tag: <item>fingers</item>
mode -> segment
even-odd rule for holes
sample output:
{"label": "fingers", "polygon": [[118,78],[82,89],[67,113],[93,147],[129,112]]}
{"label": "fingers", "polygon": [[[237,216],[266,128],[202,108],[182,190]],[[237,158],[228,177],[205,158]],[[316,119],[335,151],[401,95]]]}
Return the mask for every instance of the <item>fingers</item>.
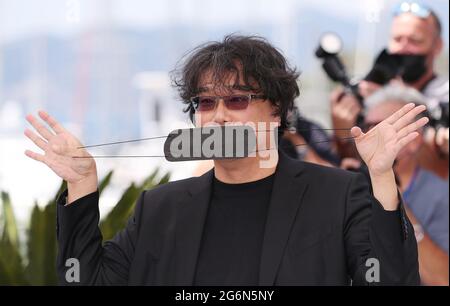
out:
{"label": "fingers", "polygon": [[345,94],[344,96],[340,98],[339,102],[333,105],[333,109],[335,113],[336,114],[342,117],[351,117],[349,118],[355,117],[360,111],[360,106],[357,100],[354,96]]}
{"label": "fingers", "polygon": [[414,108],[415,104],[413,103],[409,103],[396,112],[386,119],[386,121],[387,123],[392,125],[411,110]]}
{"label": "fingers", "polygon": [[42,137],[48,141],[54,134],[52,133],[43,125],[32,115],[27,115],[26,118],[27,121],[37,130]]}
{"label": "fingers", "polygon": [[26,150],[25,153],[25,155],[37,161],[44,163],[46,163],[45,156],[29,150]]}
{"label": "fingers", "polygon": [[416,116],[426,110],[426,106],[424,105],[419,105],[421,106],[417,106],[404,115],[398,120],[393,124],[394,128],[398,131],[401,129],[406,126],[416,118]]}
{"label": "fingers", "polygon": [[343,106],[341,107],[348,111],[349,111],[356,108],[357,110],[359,105],[357,100],[356,99],[353,95],[345,94],[341,99],[339,103],[339,106]]}
{"label": "fingers", "polygon": [[352,115],[356,115],[360,110],[359,104],[358,103],[356,99],[352,96],[345,96],[340,103],[345,111],[350,114]]}
{"label": "fingers", "polygon": [[396,145],[396,151],[398,152],[405,146],[416,138],[419,134],[418,132],[412,132],[407,135],[399,140]]}
{"label": "fingers", "polygon": [[426,129],[425,136],[425,140],[428,144],[433,146],[435,145],[444,153],[448,154],[449,150],[449,128],[439,128],[436,132],[435,128],[430,127]]}
{"label": "fingers", "polygon": [[353,103],[350,108],[349,111],[351,118],[356,118],[359,113],[361,109],[359,105],[360,104],[354,103]]}
{"label": "fingers", "polygon": [[332,105],[336,105],[342,98],[344,94],[344,89],[340,87],[339,87],[332,92],[330,96],[331,103]]}
{"label": "fingers", "polygon": [[442,146],[446,143],[448,144],[449,140],[449,128],[440,128],[437,132],[436,137],[436,141],[437,145]]}
{"label": "fingers", "polygon": [[[358,114],[361,109],[359,104],[355,97],[351,95],[344,95],[338,103],[332,105],[331,111],[333,124],[333,127],[337,129],[348,129],[352,126],[356,124]],[[345,134],[348,136],[348,132],[337,132],[337,134],[342,134],[341,136]]]}
{"label": "fingers", "polygon": [[417,115],[426,110],[426,106],[422,105],[416,106],[416,108],[414,103],[409,103],[396,112],[385,120],[386,123],[393,125],[396,130],[398,131],[410,123]]}
{"label": "fingers", "polygon": [[52,117],[46,112],[44,111],[39,111],[38,113],[41,119],[42,118],[57,134],[60,133],[65,132],[65,129]]}
{"label": "fingers", "polygon": [[412,123],[401,129],[398,133],[397,138],[400,139],[401,139],[411,133],[421,128],[426,125],[429,121],[430,120],[426,117],[424,117]]}
{"label": "fingers", "polygon": [[360,128],[356,126],[354,128],[353,126],[351,130],[350,130],[352,137],[356,137],[355,138],[359,137],[364,134],[361,129],[362,128]]}
{"label": "fingers", "polygon": [[430,127],[428,128],[427,128],[424,135],[425,141],[429,144],[434,144],[435,142],[436,134],[436,130],[434,128]]}
{"label": "fingers", "polygon": [[30,130],[28,129],[26,129],[24,133],[34,144],[44,151],[47,144],[43,139]]}
{"label": "fingers", "polygon": [[436,136],[436,143],[439,147],[442,152],[448,155],[449,153],[449,128],[440,128],[437,133]]}
{"label": "fingers", "polygon": [[362,97],[366,98],[382,87],[382,86],[376,83],[368,81],[362,80],[361,80],[358,86],[359,92],[360,93]]}

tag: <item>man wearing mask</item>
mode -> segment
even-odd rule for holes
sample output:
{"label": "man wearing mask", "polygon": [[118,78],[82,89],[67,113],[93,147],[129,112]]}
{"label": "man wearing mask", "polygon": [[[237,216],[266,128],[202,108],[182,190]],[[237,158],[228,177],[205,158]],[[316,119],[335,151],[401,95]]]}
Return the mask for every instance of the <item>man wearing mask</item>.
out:
{"label": "man wearing mask", "polygon": [[[412,87],[423,93],[427,99],[427,106],[432,114],[440,111],[439,103],[449,103],[449,87],[448,80],[437,75],[434,69],[434,64],[443,47],[441,22],[435,13],[429,8],[417,2],[402,2],[395,9],[391,29],[387,53],[405,56],[415,55],[417,57],[407,59],[401,58],[404,62],[408,62],[401,76],[394,79],[390,82],[400,82]],[[427,158],[421,158],[421,163],[427,168],[444,178],[448,177],[448,152],[448,128],[444,127],[437,132],[438,137],[434,137],[436,130],[429,128],[426,134],[427,146],[423,146],[421,156],[427,156]],[[361,107],[353,96],[344,94],[343,90],[337,89],[331,96],[332,121],[335,128],[347,128],[356,124],[356,118],[361,111]],[[359,83],[359,91],[365,99],[382,86],[373,81],[370,72],[367,78]],[[355,150],[345,150],[347,143],[338,141],[338,146],[343,157],[349,156],[354,157]],[[348,131],[336,132],[337,139],[348,137]]]}
{"label": "man wearing mask", "polygon": [[[447,79],[437,75],[434,69],[434,63],[436,59],[441,52],[443,47],[442,32],[442,26],[436,14],[429,8],[419,3],[412,3],[404,2],[399,5],[395,12],[396,16],[393,21],[389,46],[389,52],[394,54],[417,55],[423,55],[424,64],[422,69],[417,68],[419,70],[418,78],[413,78],[408,85],[422,92],[427,98],[426,102],[428,107],[431,112],[439,112],[439,103],[449,103],[449,84]],[[442,127],[438,132],[439,138],[434,137],[435,132],[433,129],[429,129],[426,134],[427,145],[423,147],[420,157],[421,164],[443,176],[448,178],[448,153],[448,144],[439,140],[442,138],[448,138],[448,127]],[[435,156],[431,160],[428,156]],[[420,62],[416,67],[422,66]]]}

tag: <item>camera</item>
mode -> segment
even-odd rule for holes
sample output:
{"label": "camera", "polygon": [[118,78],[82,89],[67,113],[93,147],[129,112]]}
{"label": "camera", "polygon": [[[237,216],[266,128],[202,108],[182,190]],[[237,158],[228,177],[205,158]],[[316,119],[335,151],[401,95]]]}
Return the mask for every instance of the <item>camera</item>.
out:
{"label": "camera", "polygon": [[340,38],[336,34],[332,33],[327,33],[321,36],[319,45],[315,53],[316,57],[323,59],[322,67],[327,74],[330,79],[343,85],[345,89],[355,95],[362,106],[363,104],[363,99],[358,90],[358,83],[352,82],[348,75],[345,67],[338,55],[342,48],[342,42]]}
{"label": "camera", "polygon": [[430,117],[430,121],[429,125],[436,129],[437,130],[442,127],[448,128],[449,126],[449,103],[447,102],[440,102],[437,108],[436,107],[433,111],[429,112]]}
{"label": "camera", "polygon": [[[330,79],[343,85],[347,93],[351,93],[356,98],[362,109],[364,108],[363,98],[359,92],[358,83],[352,81],[348,75],[345,67],[337,54],[342,50],[342,42],[338,35],[331,33],[326,33],[320,37],[319,45],[315,52],[316,57],[323,60],[322,67]],[[357,125],[360,125],[364,121],[363,112],[361,111],[357,119]]]}
{"label": "camera", "polygon": [[[426,55],[398,54],[391,54],[384,48],[376,58],[371,69],[364,78],[365,81],[371,82],[383,86],[387,84],[393,79],[400,78],[407,84],[412,84],[421,78],[426,72]],[[364,99],[361,95],[358,88],[359,83],[352,80],[348,75],[345,67],[338,55],[342,48],[342,42],[339,36],[334,33],[328,32],[321,36],[318,47],[315,52],[316,57],[323,60],[322,67],[330,79],[343,85],[347,93],[353,94],[364,110]],[[441,127],[449,127],[449,102],[440,102],[439,106],[429,112],[430,118],[430,125],[436,128]],[[363,110],[358,116],[357,121],[358,126],[364,121]]]}

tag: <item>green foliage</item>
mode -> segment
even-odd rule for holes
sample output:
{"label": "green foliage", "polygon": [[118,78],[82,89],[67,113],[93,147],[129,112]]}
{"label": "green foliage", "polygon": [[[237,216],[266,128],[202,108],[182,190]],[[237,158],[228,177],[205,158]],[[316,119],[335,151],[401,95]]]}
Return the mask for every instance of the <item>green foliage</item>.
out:
{"label": "green foliage", "polygon": [[26,277],[24,272],[22,259],[19,248],[20,245],[17,226],[9,195],[5,192],[1,192],[2,209],[0,216],[0,284],[5,284],[18,285],[26,283]]}
{"label": "green foliage", "polygon": [[[26,237],[26,243],[22,243],[19,238],[19,233],[10,198],[6,192],[1,192],[0,221],[0,285],[57,285],[56,270],[57,242],[56,237],[56,199],[66,188],[66,183],[62,182],[55,196],[42,209],[36,202],[32,210]],[[141,192],[168,182],[170,177],[169,172],[159,179],[157,179],[158,168],[140,184],[132,183],[125,191],[118,202],[110,212],[100,223],[100,227],[104,240],[112,239],[115,233],[124,227],[134,208],[135,203]],[[99,193],[101,194],[110,184],[113,173],[111,170],[99,183]],[[21,250],[26,250],[22,255]]]}

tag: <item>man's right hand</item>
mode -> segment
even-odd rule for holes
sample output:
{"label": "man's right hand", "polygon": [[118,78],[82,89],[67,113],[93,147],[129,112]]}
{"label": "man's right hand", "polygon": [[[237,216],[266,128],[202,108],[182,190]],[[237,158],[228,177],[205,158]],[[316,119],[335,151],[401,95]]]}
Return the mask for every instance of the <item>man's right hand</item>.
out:
{"label": "man's right hand", "polygon": [[331,112],[333,128],[337,129],[334,134],[339,138],[343,138],[350,137],[350,128],[356,125],[358,115],[361,111],[361,107],[357,100],[354,96],[350,94],[346,94],[342,88],[338,88],[333,91],[330,98],[331,102]]}
{"label": "man's right hand", "polygon": [[429,127],[426,132],[425,137],[426,140],[430,145],[432,148],[434,144],[435,145],[439,151],[447,157],[449,156],[449,128],[447,127],[443,127],[439,128],[437,132],[434,128],[430,127]]}
{"label": "man's right hand", "polygon": [[35,129],[39,133],[37,134],[29,129],[26,129],[24,134],[38,147],[45,152],[41,154],[28,150],[24,151],[26,155],[34,160],[39,161],[45,164],[57,174],[61,178],[67,182],[68,188],[68,196],[67,203],[71,203],[84,196],[97,190],[98,181],[95,161],[92,157],[85,149],[79,147],[83,146],[78,139],[60,125],[57,121],[44,111],[38,113],[41,119],[46,122],[51,129],[42,124],[39,120],[32,115],[27,115],[26,119]]}

